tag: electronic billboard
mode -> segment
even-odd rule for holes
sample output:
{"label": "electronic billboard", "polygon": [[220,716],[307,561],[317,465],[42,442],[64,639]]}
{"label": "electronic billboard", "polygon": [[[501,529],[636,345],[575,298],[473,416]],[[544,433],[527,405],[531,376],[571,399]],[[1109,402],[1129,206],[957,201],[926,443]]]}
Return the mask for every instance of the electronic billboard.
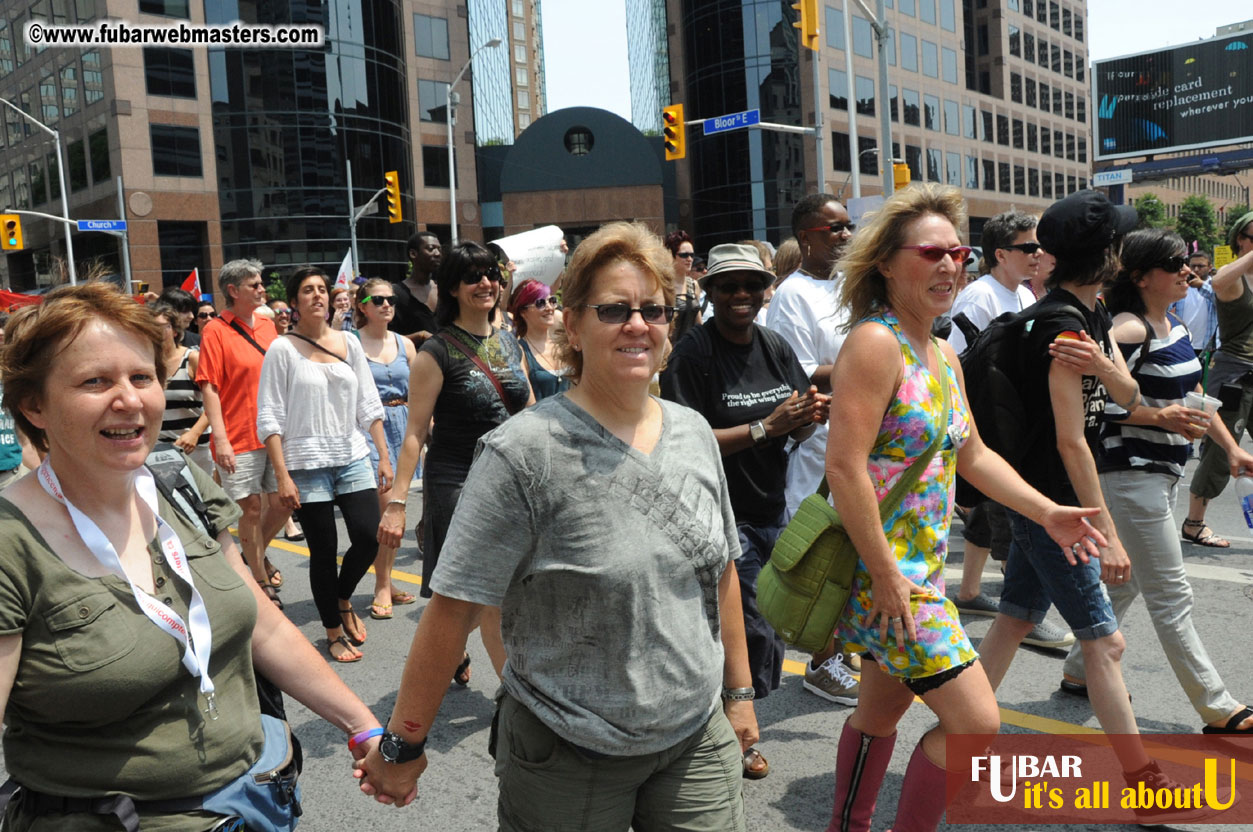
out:
{"label": "electronic billboard", "polygon": [[1191,44],[1095,62],[1092,70],[1095,159],[1099,160],[1139,156],[1253,141],[1253,32],[1204,40]]}

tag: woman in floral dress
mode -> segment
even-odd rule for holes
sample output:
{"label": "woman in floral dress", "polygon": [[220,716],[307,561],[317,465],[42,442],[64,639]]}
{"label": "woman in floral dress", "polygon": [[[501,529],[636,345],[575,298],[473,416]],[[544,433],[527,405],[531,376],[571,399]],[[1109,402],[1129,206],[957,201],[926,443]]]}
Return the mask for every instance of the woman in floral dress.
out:
{"label": "woman in floral dress", "polygon": [[[879,786],[891,757],[897,723],[918,695],[937,716],[940,724],[922,737],[910,760],[892,828],[896,832],[935,830],[943,814],[945,793],[945,737],[950,733],[996,733],[1000,721],[993,692],[951,603],[945,597],[943,577],[954,476],[958,472],[991,498],[1038,520],[1061,546],[1076,544],[1094,554],[1101,537],[1084,519],[1096,510],[1058,506],[1027,485],[1006,462],[982,443],[966,404],[960,365],[951,347],[930,337],[933,320],[950,309],[969,248],[961,245],[957,230],[966,218],[958,189],[921,183],[897,193],[856,233],[839,266],[844,275],[842,299],[854,324],[833,370],[832,389],[846,394],[833,396],[831,420],[843,428],[829,438],[826,464],[832,499],[860,556],[852,595],[836,630],[847,649],[864,654],[860,702],[844,727],[838,749],[834,811],[828,830],[869,830]],[[877,504],[939,434],[941,446],[893,514],[880,524]]]}

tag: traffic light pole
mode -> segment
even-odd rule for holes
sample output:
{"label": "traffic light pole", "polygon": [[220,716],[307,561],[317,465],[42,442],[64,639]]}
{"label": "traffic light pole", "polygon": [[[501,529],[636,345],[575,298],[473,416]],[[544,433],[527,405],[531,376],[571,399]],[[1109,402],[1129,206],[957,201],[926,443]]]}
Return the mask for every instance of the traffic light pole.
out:
{"label": "traffic light pole", "polygon": [[893,164],[895,159],[892,149],[890,105],[890,90],[888,82],[887,41],[888,31],[886,23],[884,0],[876,0],[876,12],[871,11],[865,0],[854,0],[869,21],[874,33],[878,50],[879,87],[878,96],[880,116],[880,152],[879,157],[883,182],[883,193],[885,198],[894,192]]}
{"label": "traffic light pole", "polygon": [[[47,133],[53,138],[56,153],[59,175],[60,194],[63,211],[63,216],[57,219],[64,223],[64,231],[68,273],[71,285],[76,285],[76,273],[73,250],[72,237],[72,222],[69,218],[68,201],[66,191],[66,180],[59,131],[49,127],[24,111],[7,99],[0,98],[0,102],[8,106],[21,116]],[[12,212],[16,213],[34,213],[32,212]]]}
{"label": "traffic light pole", "polygon": [[380,188],[358,211],[354,206],[351,160],[346,160],[350,233],[350,243],[352,259],[352,265],[354,276],[360,273],[356,227],[358,220],[365,215],[370,212],[377,200],[386,192],[386,188]]}

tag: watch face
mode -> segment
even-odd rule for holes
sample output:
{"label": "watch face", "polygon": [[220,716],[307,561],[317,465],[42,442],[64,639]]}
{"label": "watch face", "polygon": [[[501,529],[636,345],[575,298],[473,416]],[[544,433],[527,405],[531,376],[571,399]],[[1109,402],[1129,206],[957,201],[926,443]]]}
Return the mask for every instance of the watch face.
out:
{"label": "watch face", "polygon": [[400,752],[399,745],[394,739],[387,737],[382,740],[380,744],[380,752],[385,761],[392,762],[396,761]]}

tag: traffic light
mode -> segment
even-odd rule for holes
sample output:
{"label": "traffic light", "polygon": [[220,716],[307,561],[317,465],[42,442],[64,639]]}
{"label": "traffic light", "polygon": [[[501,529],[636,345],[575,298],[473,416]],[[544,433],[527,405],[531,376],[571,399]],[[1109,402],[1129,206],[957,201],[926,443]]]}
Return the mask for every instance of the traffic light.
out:
{"label": "traffic light", "polygon": [[24,248],[20,217],[15,214],[2,214],[0,218],[3,234],[0,238],[0,249],[7,250],[20,250]]}
{"label": "traffic light", "polygon": [[893,176],[895,188],[899,190],[910,184],[911,178],[911,174],[909,166],[904,163],[897,162],[893,164]]}
{"label": "traffic light", "polygon": [[398,172],[393,170],[384,174],[389,222],[394,224],[402,222],[402,210]]}
{"label": "traffic light", "polygon": [[792,25],[800,31],[800,42],[802,46],[812,50],[818,50],[820,29],[818,0],[800,0],[791,6],[798,12],[798,20]]}
{"label": "traffic light", "polygon": [[663,129],[665,152],[665,160],[670,161],[685,158],[686,152],[685,138],[686,134],[686,128],[684,122],[683,104],[673,104],[663,108]]}

